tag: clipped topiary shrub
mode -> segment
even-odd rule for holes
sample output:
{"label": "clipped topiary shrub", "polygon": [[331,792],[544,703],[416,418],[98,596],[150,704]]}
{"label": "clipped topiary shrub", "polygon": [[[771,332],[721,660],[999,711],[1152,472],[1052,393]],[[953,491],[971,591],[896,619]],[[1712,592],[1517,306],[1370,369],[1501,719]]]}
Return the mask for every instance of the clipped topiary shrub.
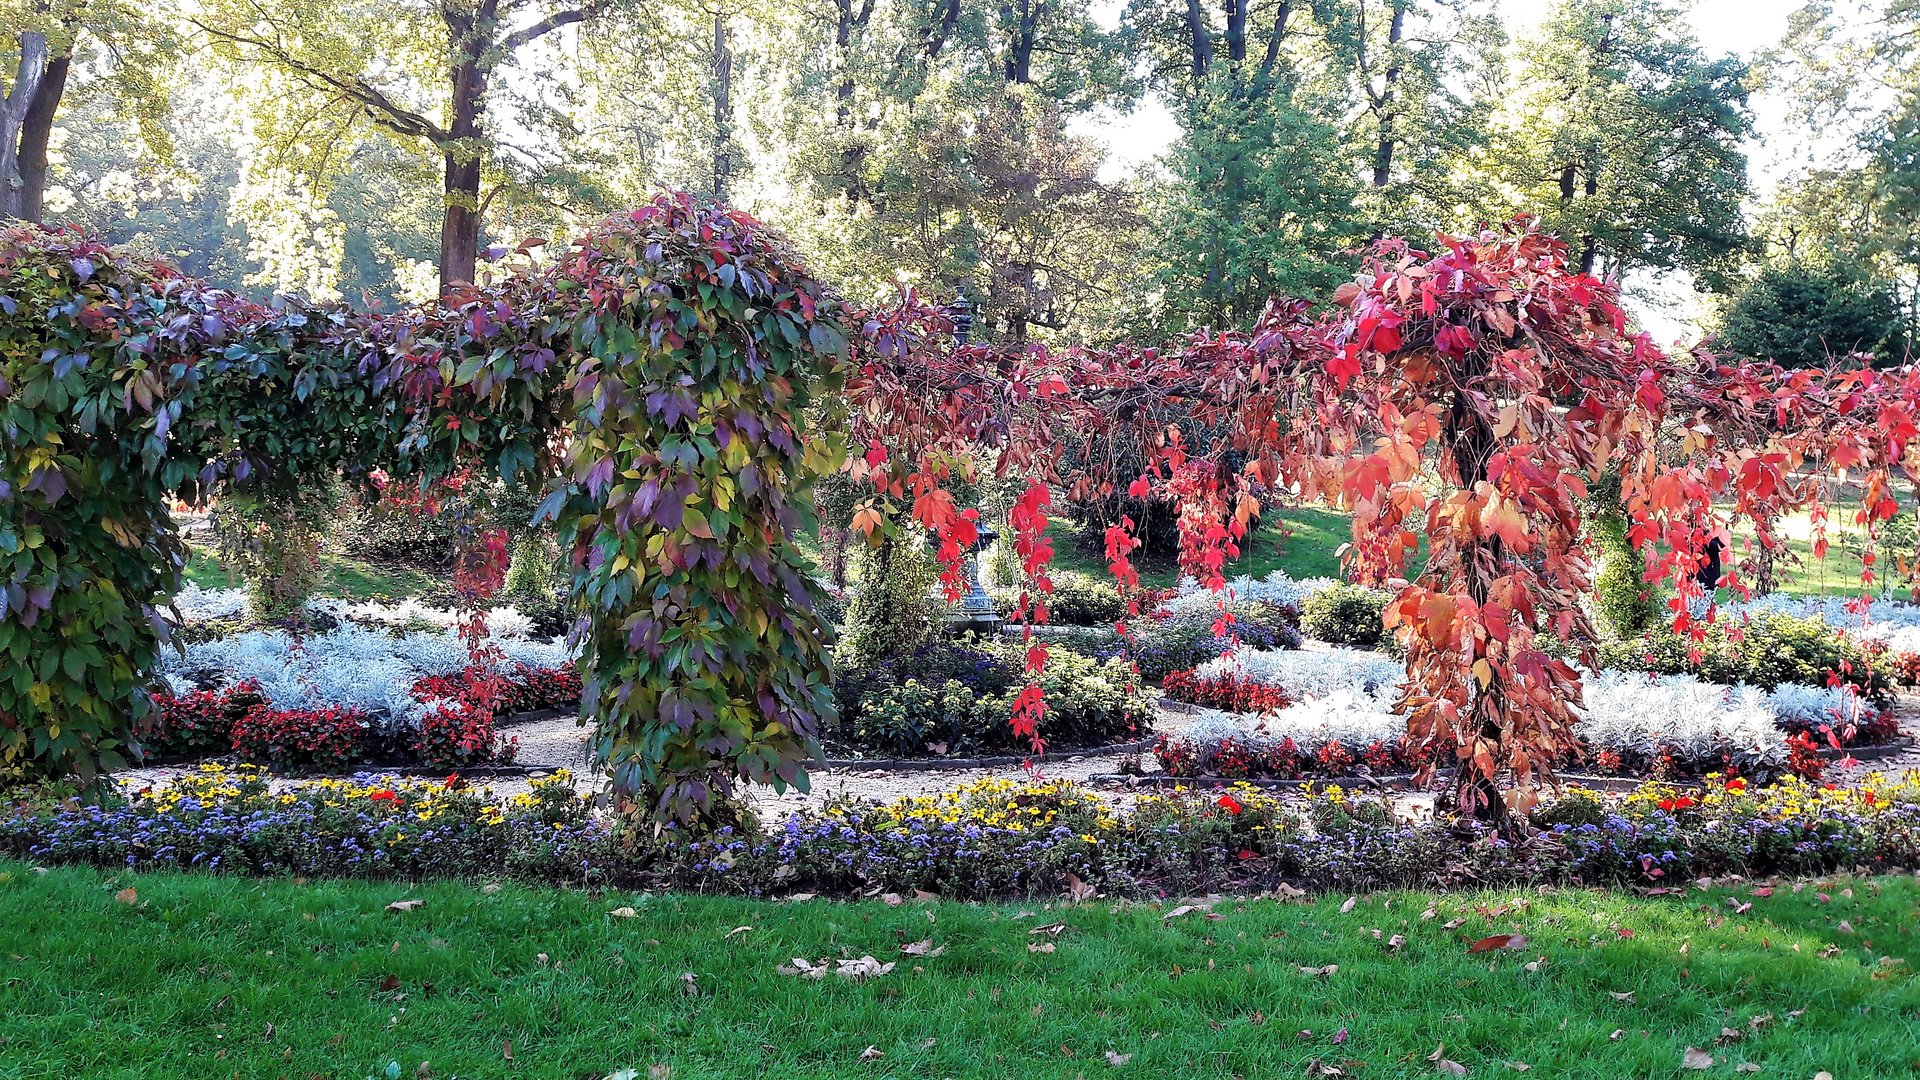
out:
{"label": "clipped topiary shrub", "polygon": [[1385,634],[1383,613],[1392,596],[1388,591],[1341,583],[1322,590],[1307,599],[1301,613],[1301,627],[1307,635],[1329,643],[1369,649],[1379,646]]}

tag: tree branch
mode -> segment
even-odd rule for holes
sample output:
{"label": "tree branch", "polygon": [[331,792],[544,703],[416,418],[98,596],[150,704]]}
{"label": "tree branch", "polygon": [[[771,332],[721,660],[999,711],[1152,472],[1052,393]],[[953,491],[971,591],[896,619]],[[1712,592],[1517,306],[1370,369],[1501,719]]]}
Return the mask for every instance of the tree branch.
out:
{"label": "tree branch", "polygon": [[586,16],[585,8],[575,8],[556,12],[529,26],[508,35],[500,41],[499,47],[502,52],[510,54],[525,45],[561,27],[582,22]]}

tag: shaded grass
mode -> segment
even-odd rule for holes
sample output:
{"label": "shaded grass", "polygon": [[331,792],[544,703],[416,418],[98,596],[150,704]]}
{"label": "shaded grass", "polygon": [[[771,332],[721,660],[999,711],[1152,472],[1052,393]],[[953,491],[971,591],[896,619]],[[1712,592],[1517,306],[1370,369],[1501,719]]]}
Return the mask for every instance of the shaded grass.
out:
{"label": "shaded grass", "polygon": [[[334,553],[323,553],[321,557],[322,580],[314,595],[365,601],[391,601],[419,595],[442,586],[444,581],[425,571],[406,567],[388,567]],[[229,570],[207,549],[193,545],[185,572],[186,580],[206,589],[234,588],[243,584],[240,575]]]}
{"label": "shaded grass", "polygon": [[[1475,905],[1513,903],[1512,896],[1378,894],[1342,914],[1338,896],[1309,904],[1221,901],[1216,921],[1195,914],[1163,921],[1160,907],[777,902],[506,887],[490,895],[468,885],[272,881],[64,869],[44,873],[0,863],[1,1077],[370,1076],[395,1061],[405,1077],[429,1060],[432,1076],[590,1076],[667,1064],[673,1076],[1296,1077],[1318,1056],[1364,1078],[1432,1077],[1435,1044],[1479,1075],[1506,1075],[1509,1060],[1531,1064],[1533,1077],[1675,1077],[1686,1046],[1711,1047],[1717,1076],[1752,1061],[1768,1076],[1906,1076],[1920,1058],[1920,994],[1907,965],[1880,958],[1920,956],[1920,884],[1911,878],[1841,881],[1759,900],[1741,914],[1717,891],[1654,900],[1593,891],[1533,895],[1520,910],[1480,915]],[[774,971],[790,959],[870,955],[900,964],[876,980],[807,982]],[[1468,955],[1469,940],[1516,931],[1532,939],[1524,950]],[[1064,920],[1055,953],[1029,953],[1033,927]],[[947,948],[940,957],[900,956],[898,944],[928,938]],[[384,905],[407,895],[427,900],[418,911],[387,912]],[[1751,1033],[1733,1046],[1710,1046],[1725,1027]],[[1370,930],[1408,939],[1392,952]],[[870,1044],[886,1056],[863,1065],[858,1056]],[[137,889],[136,904],[115,902],[121,887]],[[1116,1070],[1105,1052],[1133,1055]],[[1300,967],[1339,966],[1323,978]]]}
{"label": "shaded grass", "polygon": [[[1251,540],[1242,546],[1242,555],[1228,566],[1228,577],[1247,575],[1261,579],[1280,569],[1296,580],[1314,577],[1343,577],[1336,551],[1350,539],[1348,514],[1306,507],[1289,507],[1267,513]],[[1088,574],[1099,580],[1112,580],[1101,552],[1084,546],[1070,521],[1056,519],[1049,528],[1056,548],[1055,566]],[[1180,575],[1172,559],[1135,560],[1144,586],[1167,587],[1176,584]]]}

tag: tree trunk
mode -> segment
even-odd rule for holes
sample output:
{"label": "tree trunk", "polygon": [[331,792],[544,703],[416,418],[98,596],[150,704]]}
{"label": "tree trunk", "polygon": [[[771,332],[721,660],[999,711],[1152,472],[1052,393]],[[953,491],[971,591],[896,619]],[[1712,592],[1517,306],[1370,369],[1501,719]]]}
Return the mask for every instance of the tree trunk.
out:
{"label": "tree trunk", "polygon": [[1388,38],[1389,65],[1385,73],[1378,112],[1378,136],[1372,180],[1374,188],[1383,188],[1390,183],[1393,158],[1397,144],[1394,108],[1397,84],[1401,75],[1401,68],[1393,51],[1403,39],[1405,16],[1410,0],[1394,0]]}
{"label": "tree trunk", "polygon": [[1190,42],[1191,60],[1191,74],[1197,90],[1203,84],[1212,62],[1212,44],[1210,34],[1203,16],[1199,0],[1187,0],[1185,20]]}
{"label": "tree trunk", "polygon": [[452,122],[448,130],[449,140],[440,147],[443,156],[445,201],[440,252],[440,281],[443,294],[459,285],[472,284],[476,271],[481,223],[480,192],[482,165],[479,143],[486,75],[482,66],[488,37],[478,20],[448,18],[455,63],[452,74]]}
{"label": "tree trunk", "polygon": [[[1487,478],[1487,466],[1496,442],[1493,430],[1462,389],[1455,392],[1444,430],[1451,447],[1460,490],[1469,491]],[[1512,828],[1512,818],[1495,778],[1476,774],[1470,758],[1460,762],[1456,783],[1457,806],[1506,833]],[[1474,697],[1465,723],[1480,722],[1475,740],[1488,744],[1492,761],[1502,761],[1503,732],[1498,722],[1504,701],[1504,688],[1497,678]],[[1503,546],[1497,537],[1475,546],[1485,548],[1489,557],[1483,561],[1472,547],[1462,553],[1461,568],[1467,594],[1478,606],[1486,603],[1492,582],[1489,571],[1496,575],[1504,558]],[[1485,372],[1485,359],[1476,356],[1460,374],[1459,386],[1470,389]]]}
{"label": "tree trunk", "polygon": [[17,34],[19,55],[12,85],[6,98],[0,102],[0,219],[25,217],[23,199],[28,184],[23,173],[21,145],[28,115],[48,74],[49,45],[45,34],[37,31]]}
{"label": "tree trunk", "polygon": [[712,160],[714,197],[718,200],[726,200],[732,171],[730,151],[731,131],[731,89],[732,55],[728,46],[725,16],[716,11],[713,24],[712,83],[714,138]]}
{"label": "tree trunk", "polygon": [[52,58],[26,113],[20,137],[17,161],[21,184],[17,217],[34,222],[42,221],[44,199],[49,169],[49,146],[52,127],[71,69],[72,57],[70,53]]}

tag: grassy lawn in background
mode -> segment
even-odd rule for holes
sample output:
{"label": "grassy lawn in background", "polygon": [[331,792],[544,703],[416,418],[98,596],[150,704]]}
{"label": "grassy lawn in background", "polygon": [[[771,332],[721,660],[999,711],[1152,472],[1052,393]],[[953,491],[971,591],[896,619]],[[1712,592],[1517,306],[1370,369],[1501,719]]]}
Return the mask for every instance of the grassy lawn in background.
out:
{"label": "grassy lawn in background", "polygon": [[[322,580],[315,595],[361,600],[396,600],[426,592],[444,584],[442,580],[424,571],[403,567],[387,567],[333,553],[321,555]],[[242,585],[241,576],[226,569],[212,553],[201,547],[193,546],[185,573],[187,580],[205,589],[233,588]]]}
{"label": "grassy lawn in background", "polygon": [[[1746,1062],[1763,1077],[1895,1077],[1920,1069],[1920,991],[1908,962],[1920,957],[1920,883],[1911,878],[1838,879],[1757,896],[1746,886],[1649,899],[1585,891],[1443,895],[1395,893],[1303,903],[1219,900],[1210,915],[1166,905],[791,902],[463,885],[267,880],[0,866],[1,1077],[601,1077],[665,1065],[673,1077],[1301,1077],[1316,1057],[1367,1080],[1435,1077],[1434,1052],[1483,1076],[1592,1077],[1732,1076]],[[775,970],[796,956],[817,962],[870,955],[896,967],[871,979],[807,981]],[[1472,954],[1470,943],[1499,934],[1525,935],[1519,946]],[[1709,1072],[1682,1069],[1689,1046],[1716,1059]],[[402,898],[425,901],[412,911],[387,909]]]}
{"label": "grassy lawn in background", "polygon": [[[1350,539],[1348,514],[1296,506],[1267,513],[1252,539],[1242,546],[1242,555],[1229,565],[1228,577],[1247,575],[1262,579],[1276,570],[1284,570],[1291,578],[1341,577],[1340,561],[1334,553]],[[1056,549],[1055,566],[1088,574],[1100,580],[1111,580],[1103,554],[1082,546],[1071,522],[1057,518],[1050,529]],[[1143,586],[1164,587],[1175,585],[1180,575],[1172,560],[1136,561]]]}

